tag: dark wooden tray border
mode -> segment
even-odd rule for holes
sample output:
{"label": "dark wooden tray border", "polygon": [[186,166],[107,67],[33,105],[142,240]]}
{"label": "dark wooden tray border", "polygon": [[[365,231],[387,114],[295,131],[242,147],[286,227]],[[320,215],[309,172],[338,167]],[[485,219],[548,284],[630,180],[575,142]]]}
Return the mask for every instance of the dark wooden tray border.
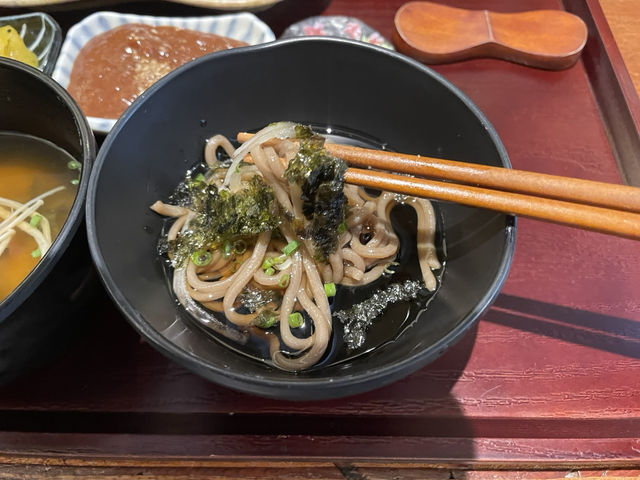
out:
{"label": "dark wooden tray border", "polygon": [[[80,466],[96,465],[133,466],[223,467],[242,462],[253,462],[256,466],[331,465],[337,463],[351,466],[386,465],[411,465],[423,468],[539,469],[566,468],[621,468],[637,466],[638,452],[629,449],[629,438],[598,438],[580,439],[580,448],[575,450],[565,438],[492,438],[479,436],[474,438],[442,437],[369,436],[365,435],[346,438],[328,435],[308,436],[299,435],[265,436],[236,434],[199,435],[128,434],[126,443],[121,441],[122,433],[23,432],[0,432],[0,444],[6,446],[0,454],[0,464]],[[611,148],[625,181],[640,186],[640,160],[636,157],[640,149],[640,102],[598,0],[561,0],[567,10],[583,18],[589,28],[589,39],[581,59],[590,81]],[[255,458],[250,452],[240,455],[246,445],[261,445],[260,456]],[[604,442],[609,456],[597,458],[596,452]],[[464,457],[470,442],[474,444],[475,458]],[[394,444],[394,456],[389,456],[389,442]],[[545,451],[554,452],[545,458]]]}
{"label": "dark wooden tray border", "polygon": [[631,185],[640,186],[640,103],[639,98],[598,0],[563,0],[566,10],[582,18],[588,27],[589,37],[582,55],[582,61],[591,83],[613,154],[625,182]]}

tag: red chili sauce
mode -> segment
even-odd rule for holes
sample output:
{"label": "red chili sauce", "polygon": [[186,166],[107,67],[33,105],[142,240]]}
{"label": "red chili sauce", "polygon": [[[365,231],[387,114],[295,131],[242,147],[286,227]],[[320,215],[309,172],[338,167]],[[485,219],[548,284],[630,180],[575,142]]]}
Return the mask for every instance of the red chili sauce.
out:
{"label": "red chili sauce", "polygon": [[246,43],[213,34],[166,26],[152,26],[140,24],[127,24],[108,31],[90,40],[81,50],[73,65],[68,90],[78,103],[87,116],[117,119],[131,103],[146,89],[166,74],[187,62],[210,52],[246,45]]}

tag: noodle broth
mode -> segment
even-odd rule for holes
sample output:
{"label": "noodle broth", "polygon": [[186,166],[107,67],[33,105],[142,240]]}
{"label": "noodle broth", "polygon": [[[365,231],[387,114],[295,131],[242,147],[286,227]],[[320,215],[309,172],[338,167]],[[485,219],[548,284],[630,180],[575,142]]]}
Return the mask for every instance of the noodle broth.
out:
{"label": "noodle broth", "polygon": [[[356,287],[337,285],[336,294],[329,299],[332,316],[333,330],[325,353],[316,364],[305,370],[309,371],[350,360],[368,353],[393,341],[412,325],[420,312],[426,308],[438,291],[444,274],[446,262],[446,251],[442,218],[435,204],[436,224],[435,244],[442,267],[433,271],[437,284],[433,292],[421,287],[415,297],[409,300],[390,302],[379,316],[375,318],[367,329],[363,342],[356,348],[352,348],[345,339],[345,325],[334,316],[336,312],[345,311],[362,302],[372,302],[372,298],[377,292],[382,298],[392,285],[421,280],[422,276],[416,242],[417,218],[414,208],[401,202],[392,209],[390,216],[393,228],[400,242],[392,273],[386,273],[368,285]],[[250,328],[248,340],[243,345],[218,334],[185,312],[184,318],[232,350],[258,361],[273,365],[270,353],[270,344],[264,332],[256,327]],[[369,148],[388,149],[388,145],[353,131],[344,129],[314,127],[313,130],[320,133],[332,142]],[[312,321],[304,311],[304,325],[291,331],[297,338],[306,338],[313,332]],[[163,263],[168,289],[172,290],[173,269],[164,257]],[[213,312],[215,316],[230,327],[235,328],[222,312]],[[162,235],[164,237],[173,223],[173,219],[168,219],[164,224]],[[199,163],[191,170],[196,173],[203,167]],[[279,331],[270,329],[280,339]],[[378,192],[368,192],[374,196]]]}
{"label": "noodle broth", "polygon": [[[77,192],[77,182],[79,175],[79,162],[75,161],[68,153],[49,142],[32,136],[7,132],[0,132],[0,197],[22,204],[56,187],[65,186],[63,189],[43,199],[43,205],[37,209],[38,214],[47,219],[50,226],[51,241],[55,240],[67,218]],[[14,227],[15,233],[0,256],[0,303],[8,296],[29,274],[43,256],[38,254],[39,245],[34,238],[21,229]],[[0,205],[6,215],[12,208]],[[0,224],[5,219],[0,216]]]}
{"label": "noodle broth", "polygon": [[[424,288],[419,290],[416,299],[390,303],[379,316],[375,318],[367,330],[363,345],[355,349],[350,348],[345,339],[344,325],[334,317],[333,325],[334,329],[330,345],[325,356],[314,368],[344,362],[372,351],[394,341],[413,325],[420,312],[427,308],[439,290],[445,272],[446,262],[446,248],[444,236],[440,234],[443,230],[443,219],[436,205],[434,205],[437,217],[437,228],[435,240],[438,256],[443,266],[433,272],[438,284],[434,291],[429,291]],[[392,224],[400,240],[400,247],[396,259],[398,265],[392,268],[393,273],[384,275],[370,285],[358,287],[339,286],[336,295],[331,303],[332,313],[347,310],[360,303],[370,300],[375,293],[380,292],[384,295],[392,285],[422,279],[416,243],[417,222],[415,210],[407,205],[399,204],[391,212]]]}

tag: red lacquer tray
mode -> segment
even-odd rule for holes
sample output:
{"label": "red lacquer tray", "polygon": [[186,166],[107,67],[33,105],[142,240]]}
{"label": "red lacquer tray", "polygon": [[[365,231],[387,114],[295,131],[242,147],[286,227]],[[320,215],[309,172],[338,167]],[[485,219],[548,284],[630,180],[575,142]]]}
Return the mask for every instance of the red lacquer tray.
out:
{"label": "red lacquer tray", "polygon": [[[496,467],[618,467],[640,463],[640,243],[524,219],[519,221],[516,254],[509,278],[495,305],[463,340],[434,363],[398,383],[373,392],[346,399],[314,403],[290,403],[253,397],[213,385],[177,366],[142,342],[101,291],[90,330],[82,342],[56,363],[0,391],[0,459],[74,457],[115,461],[171,459],[189,465],[207,465],[224,460],[323,461],[358,463],[411,461],[423,465]],[[465,8],[485,8],[503,12],[528,9],[567,9],[583,17],[589,28],[589,40],[580,62],[568,71],[542,71],[495,60],[476,60],[435,68],[475,101],[498,130],[515,168],[614,182],[627,181],[640,184],[638,119],[639,102],[597,1],[573,0],[482,1],[456,0],[445,3]],[[259,14],[279,33],[290,19],[319,11],[357,16],[390,38],[394,13],[402,1],[365,0],[303,3],[292,0]],[[64,24],[87,12],[53,13]]]}

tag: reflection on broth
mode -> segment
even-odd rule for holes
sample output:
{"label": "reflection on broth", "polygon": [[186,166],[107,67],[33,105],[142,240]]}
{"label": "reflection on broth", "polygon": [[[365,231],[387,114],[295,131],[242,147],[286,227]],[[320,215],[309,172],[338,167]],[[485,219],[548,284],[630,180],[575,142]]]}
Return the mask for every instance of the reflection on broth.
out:
{"label": "reflection on broth", "polygon": [[67,153],[50,142],[31,136],[0,131],[0,302],[10,294],[39,262],[60,231],[68,215],[75,198],[81,165]]}

